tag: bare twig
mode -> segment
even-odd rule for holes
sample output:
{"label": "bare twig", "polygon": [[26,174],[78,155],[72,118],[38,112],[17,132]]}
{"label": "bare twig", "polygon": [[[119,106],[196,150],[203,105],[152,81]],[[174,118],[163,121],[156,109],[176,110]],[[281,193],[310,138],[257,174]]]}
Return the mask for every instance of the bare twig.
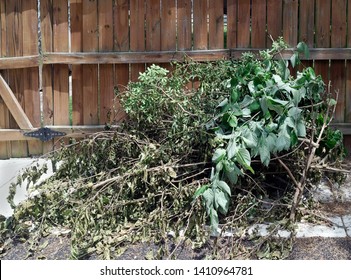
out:
{"label": "bare twig", "polygon": [[324,165],[321,165],[317,164],[315,165],[311,165],[311,168],[313,168],[327,171],[336,172],[351,174],[351,171],[350,170],[346,170],[341,168],[336,168]]}
{"label": "bare twig", "polygon": [[298,188],[299,186],[299,184],[295,177],[292,173],[290,169],[287,166],[282,160],[278,158],[279,159],[277,159],[280,164],[286,171],[296,187]]}
{"label": "bare twig", "polygon": [[189,180],[190,179],[198,176],[204,173],[209,170],[211,170],[211,168],[206,168],[202,170],[201,171],[196,173],[196,174],[191,175],[185,178],[178,180],[172,180],[172,183],[178,183]]}
{"label": "bare twig", "polygon": [[[326,114],[324,117],[324,121],[320,130],[316,142],[313,141],[315,132],[315,128],[312,132],[312,136],[310,142],[310,152],[307,158],[307,161],[301,177],[299,181],[293,198],[290,215],[290,220],[295,222],[296,216],[296,211],[299,204],[301,200],[307,177],[309,171],[312,165],[313,160],[318,146],[322,139],[325,130],[331,122],[333,114],[335,113],[335,105],[332,106],[332,114],[329,121],[328,119],[330,112],[331,106],[328,102],[328,108],[327,106]],[[311,126],[314,127],[315,123]],[[336,92],[336,93],[338,97],[338,93]],[[329,86],[330,88],[330,83]]]}
{"label": "bare twig", "polygon": [[[167,259],[171,259],[173,255],[174,255],[176,251],[181,245],[182,244],[184,243],[185,239],[186,238],[181,238],[181,239],[177,244],[173,250],[170,254]],[[193,208],[194,207],[192,204],[192,206],[189,213],[188,217],[187,224],[184,230],[184,236],[188,229],[190,224],[191,216],[192,218]]]}

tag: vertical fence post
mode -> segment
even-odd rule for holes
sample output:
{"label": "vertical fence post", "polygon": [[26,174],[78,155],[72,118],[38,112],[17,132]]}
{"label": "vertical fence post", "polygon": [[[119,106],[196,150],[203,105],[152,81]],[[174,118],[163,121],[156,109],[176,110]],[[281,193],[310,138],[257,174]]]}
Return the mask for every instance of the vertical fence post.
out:
{"label": "vertical fence post", "polygon": [[[99,67],[100,93],[100,109],[99,111],[100,115],[99,120],[100,124],[110,123],[111,105],[113,104],[114,90],[114,81],[113,64],[101,64]],[[104,1],[99,1],[98,11],[99,13],[98,17],[99,25],[99,51],[108,52],[113,50],[113,44],[114,46],[113,38],[113,0],[106,0]]]}
{"label": "vertical fence post", "polygon": [[[330,13],[331,5],[329,0],[316,0],[316,7],[319,7],[314,11],[316,12],[315,17],[315,25],[316,23],[315,32],[315,46],[318,48],[330,48]],[[329,82],[329,60],[320,60],[315,62],[314,69],[315,67],[316,74],[321,75],[325,83],[328,84]]]}
{"label": "vertical fence post", "polygon": [[[115,2],[113,19],[114,17],[114,32],[113,36],[114,38],[114,51],[129,51],[130,36],[129,31],[129,0],[116,0]],[[114,87],[119,93],[123,92],[129,81],[129,64],[115,64],[114,67]],[[115,99],[114,106],[114,116],[115,121],[119,121],[126,117],[117,98]]]}
{"label": "vertical fence post", "polygon": [[258,0],[252,0],[252,24],[251,31],[252,29],[251,40],[251,47],[254,48],[265,48],[266,46],[266,8],[267,4],[266,1]]}
{"label": "vertical fence post", "polygon": [[236,48],[237,46],[237,10],[238,6],[237,5],[237,0],[227,0],[227,48],[232,49]]}
{"label": "vertical fence post", "polygon": [[224,47],[224,7],[223,0],[218,0],[220,1],[209,1],[209,49],[223,49]]}
{"label": "vertical fence post", "polygon": [[[347,0],[335,0],[330,2],[332,2],[331,35],[331,48],[345,48],[347,44],[347,17]],[[332,82],[332,89],[339,92],[338,97],[338,102],[336,108],[334,119],[335,122],[345,122],[345,106],[346,74],[345,61],[341,60],[336,61],[332,61],[330,71],[330,78]]]}
{"label": "vertical fence post", "polygon": [[[70,125],[69,98],[69,70],[68,65],[62,64],[64,65],[54,65],[54,69],[53,90],[54,98],[53,96],[54,108],[54,125]],[[69,52],[68,29],[68,5],[67,0],[54,0],[53,3],[53,52]]]}
{"label": "vertical fence post", "polygon": [[203,50],[208,49],[208,28],[207,15],[208,7],[207,9],[208,1],[206,0],[193,0],[193,38],[194,36],[193,49],[196,50]]}
{"label": "vertical fence post", "polygon": [[[5,57],[7,54],[7,30],[6,25],[7,27],[6,20],[6,0],[0,0],[0,17],[1,31],[0,44],[1,42],[0,55],[1,57]],[[10,113],[0,96],[0,128],[9,129],[9,121]],[[8,159],[11,155],[11,142],[0,142],[0,159]],[[8,80],[8,71],[2,69],[1,74],[4,78],[4,79]]]}
{"label": "vertical fence post", "polygon": [[[82,71],[83,67],[82,65],[72,65],[72,125],[84,125],[83,110],[83,75]],[[71,27],[71,52],[83,52],[83,40],[82,36],[83,32],[83,0],[71,0],[70,5]]]}
{"label": "vertical fence post", "polygon": [[[95,125],[99,123],[98,117],[98,104],[99,100],[98,91],[98,65],[88,64],[90,65],[83,65],[83,119],[85,125]],[[83,1],[83,52],[94,52],[98,51],[98,10],[97,0],[93,0],[89,1]]]}
{"label": "vertical fence post", "polygon": [[[130,51],[145,51],[145,0],[135,0],[130,2]],[[139,64],[131,64],[131,80],[134,81],[138,80],[139,72],[145,71],[145,64],[137,63]]]}
{"label": "vertical fence post", "polygon": [[[43,122],[44,126],[54,124],[54,114],[53,91],[53,69],[52,65],[42,65],[42,84],[43,106]],[[41,0],[40,4],[40,18],[41,40],[41,51],[44,53],[53,51],[53,9],[52,0]],[[43,152],[46,153],[52,151],[53,147],[53,140],[43,143]]]}
{"label": "vertical fence post", "polygon": [[191,13],[192,5],[191,7],[191,2],[187,0],[178,0],[177,3],[177,44],[178,50],[191,50],[192,46],[192,38]]}
{"label": "vertical fence post", "polygon": [[[7,56],[12,57],[16,57],[23,56],[23,15],[22,13],[23,9],[23,5],[22,1],[18,0],[7,0],[6,3],[7,29]],[[9,69],[8,83],[15,95],[22,108],[25,108],[24,98],[23,69]],[[26,157],[28,154],[28,147],[26,141],[11,141],[11,157]],[[10,117],[10,128],[16,129],[19,127],[11,114]]]}
{"label": "vertical fence post", "polygon": [[250,8],[251,10],[250,0],[238,0],[238,7],[237,20],[238,24],[237,29],[237,47],[242,48],[249,48],[250,46],[250,34],[251,36],[250,27]]}
{"label": "vertical fence post", "polygon": [[[351,123],[351,59],[350,59],[346,61],[346,86],[345,95],[346,93],[345,100],[345,122],[347,123]],[[348,29],[347,39],[348,39],[347,43],[347,47],[351,49],[351,3],[349,0],[348,5],[347,18],[348,26],[347,31]],[[351,149],[351,136],[349,135],[344,137],[344,142],[345,146],[348,151],[350,151]]]}
{"label": "vertical fence post", "polygon": [[[41,119],[39,87],[39,67],[33,67],[23,69],[24,97],[24,101],[25,105],[24,109],[27,116],[34,127],[41,127]],[[23,2],[23,55],[38,55],[38,11],[37,0],[28,0]],[[28,141],[28,147],[29,155],[38,155],[42,154],[42,142],[38,140]]]}
{"label": "vertical fence post", "polygon": [[267,0],[267,31],[268,35],[266,40],[267,42],[266,46],[269,48],[272,46],[272,42],[271,37],[275,40],[280,36],[282,36],[283,25],[282,18],[282,12],[283,4],[282,6],[283,1],[279,0]]}
{"label": "vertical fence post", "polygon": [[[315,8],[315,1],[313,0],[306,0],[304,1],[300,1],[299,10],[299,41],[302,41],[306,43],[309,48],[313,48],[314,47],[315,23],[315,12],[314,14]],[[303,61],[301,66],[299,66],[300,71],[302,69],[300,68],[313,66],[313,61]]]}

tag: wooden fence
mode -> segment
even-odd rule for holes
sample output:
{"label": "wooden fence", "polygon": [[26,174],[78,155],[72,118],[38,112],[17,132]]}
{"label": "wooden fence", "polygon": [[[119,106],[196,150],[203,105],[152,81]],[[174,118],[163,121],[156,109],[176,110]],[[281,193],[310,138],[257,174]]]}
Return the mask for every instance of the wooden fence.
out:
{"label": "wooden fence", "polygon": [[[67,137],[100,129],[108,121],[107,114],[111,107],[115,87],[122,89],[131,80],[135,80],[149,63],[167,63],[171,60],[183,58],[185,53],[196,60],[202,61],[239,57],[243,51],[263,49],[271,46],[270,34],[274,39],[281,35],[293,47],[300,41],[305,41],[311,49],[311,57],[303,65],[313,65],[327,83],[331,80],[332,88],[339,91],[339,100],[334,123],[347,135],[351,135],[351,41],[351,1],[343,0],[136,0],[41,0],[39,6],[37,0],[0,0],[0,23],[1,27],[0,42],[0,158],[19,157],[41,154],[53,150],[54,140],[43,142],[22,134],[44,126],[67,133]],[[351,146],[350,138],[346,137],[346,145]]]}

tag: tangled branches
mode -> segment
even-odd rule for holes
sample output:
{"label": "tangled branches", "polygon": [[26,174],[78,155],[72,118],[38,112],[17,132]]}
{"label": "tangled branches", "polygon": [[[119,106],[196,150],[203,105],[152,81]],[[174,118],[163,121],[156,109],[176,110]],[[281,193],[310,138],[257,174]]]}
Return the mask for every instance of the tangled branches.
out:
{"label": "tangled branches", "polygon": [[[153,258],[176,258],[180,248],[187,244],[195,249],[211,242],[208,258],[285,258],[291,247],[291,239],[284,241],[276,238],[281,230],[293,231],[293,222],[299,213],[304,188],[322,177],[319,169],[313,168],[329,161],[328,155],[334,155],[334,159],[342,158],[342,136],[328,128],[334,103],[320,97],[324,90],[323,81],[309,68],[294,79],[290,76],[286,62],[272,60],[273,56],[282,49],[282,42],[274,44],[275,49],[261,54],[263,61],[247,53],[240,62],[226,61],[176,64],[171,74],[166,69],[153,65],[140,75],[139,82],[131,83],[119,97],[129,118],[120,127],[91,135],[86,139],[63,147],[51,155],[50,159],[57,168],[53,176],[38,184],[37,180],[47,167],[22,173],[19,184],[25,179],[32,184],[29,188],[30,198],[15,208],[14,216],[6,222],[6,233],[11,232],[11,237],[35,237],[33,244],[42,236],[50,233],[53,227],[61,227],[70,232],[72,258],[82,258],[94,253],[105,260],[122,254],[130,243],[149,242],[157,245],[158,251]],[[265,236],[259,236],[254,228],[264,225],[271,231]],[[209,216],[212,227],[207,226]],[[231,237],[224,237],[230,231]],[[195,81],[198,86],[191,85]]]}

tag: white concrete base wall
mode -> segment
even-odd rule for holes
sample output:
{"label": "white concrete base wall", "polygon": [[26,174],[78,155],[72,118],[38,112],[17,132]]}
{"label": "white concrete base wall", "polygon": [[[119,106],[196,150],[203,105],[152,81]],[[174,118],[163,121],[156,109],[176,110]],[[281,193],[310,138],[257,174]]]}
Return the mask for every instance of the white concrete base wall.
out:
{"label": "white concrete base wall", "polygon": [[[9,187],[11,183],[16,181],[18,176],[21,172],[23,170],[29,167],[33,164],[40,163],[38,164],[42,165],[46,162],[48,162],[44,159],[35,159],[23,158],[19,159],[0,160],[0,214],[6,217],[11,216],[13,212],[10,206],[7,201],[7,199],[9,192]],[[26,186],[22,184],[22,187],[18,187],[14,201],[17,204],[25,199],[27,195]],[[48,174],[45,176],[50,176],[52,173],[50,164]]]}

